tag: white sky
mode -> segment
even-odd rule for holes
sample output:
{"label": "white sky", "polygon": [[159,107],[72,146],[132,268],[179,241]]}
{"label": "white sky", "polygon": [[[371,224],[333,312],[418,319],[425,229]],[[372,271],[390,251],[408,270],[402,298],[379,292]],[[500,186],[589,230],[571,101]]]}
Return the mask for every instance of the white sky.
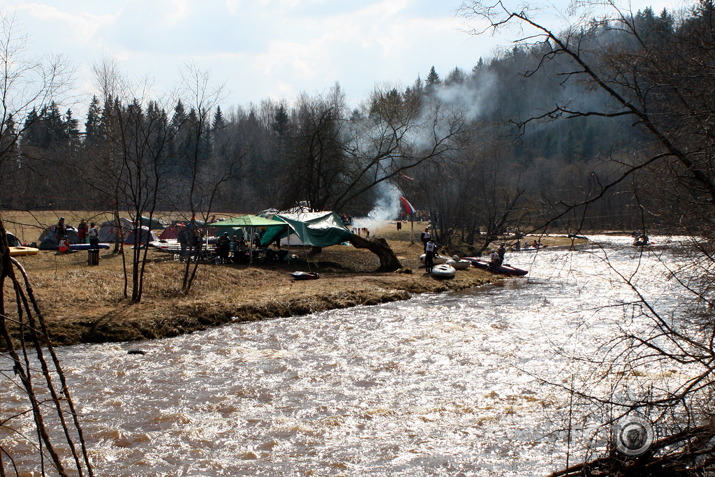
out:
{"label": "white sky", "polygon": [[[145,78],[153,80],[157,92],[172,90],[178,83],[182,66],[191,63],[210,74],[214,85],[224,84],[226,97],[221,103],[223,109],[257,103],[266,98],[293,100],[301,93],[322,94],[338,81],[353,106],[365,100],[376,85],[410,86],[418,75],[424,80],[432,64],[443,79],[456,67],[469,71],[480,57],[490,58],[499,45],[509,47],[508,40],[486,36],[474,37],[465,33],[465,20],[455,15],[459,0],[36,0],[0,0],[0,9],[6,17],[14,17],[16,30],[28,36],[29,51],[36,55],[61,54],[76,68],[77,87],[85,94],[92,94],[90,67],[106,58],[113,58],[124,76],[135,81]],[[665,0],[634,0],[634,11],[650,4],[658,14]],[[83,112],[87,105],[80,103],[72,109]]]}

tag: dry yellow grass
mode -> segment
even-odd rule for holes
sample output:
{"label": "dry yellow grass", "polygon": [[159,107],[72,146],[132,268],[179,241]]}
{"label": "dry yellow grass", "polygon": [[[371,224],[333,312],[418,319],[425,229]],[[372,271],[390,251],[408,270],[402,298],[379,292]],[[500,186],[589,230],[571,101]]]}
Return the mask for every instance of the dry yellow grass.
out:
{"label": "dry yellow grass", "polygon": [[[86,251],[65,255],[45,251],[33,256],[19,257],[19,261],[28,272],[54,344],[72,344],[82,342],[126,341],[171,336],[239,320],[254,320],[303,314],[316,311],[404,299],[414,293],[435,292],[472,288],[499,278],[474,268],[460,273],[452,280],[437,280],[425,274],[418,263],[423,246],[409,241],[410,233],[405,227],[399,233],[391,225],[372,233],[385,237],[407,270],[391,273],[376,273],[380,261],[368,251],[345,245],[329,247],[310,259],[305,249],[291,249],[296,258],[287,264],[223,265],[201,264],[192,290],[187,295],[181,294],[181,281],[185,264],[174,261],[170,254],[149,250],[142,303],[131,304],[124,297],[124,275],[121,255],[103,249],[99,266],[88,266]],[[2,219],[10,231],[35,219],[16,213],[2,212]],[[317,280],[293,281],[290,271],[319,271],[321,277]],[[92,217],[88,214],[63,212],[70,225],[75,217]],[[125,250],[127,263],[131,260],[131,248]],[[6,287],[5,297],[13,296]],[[54,213],[50,224],[57,219]]]}

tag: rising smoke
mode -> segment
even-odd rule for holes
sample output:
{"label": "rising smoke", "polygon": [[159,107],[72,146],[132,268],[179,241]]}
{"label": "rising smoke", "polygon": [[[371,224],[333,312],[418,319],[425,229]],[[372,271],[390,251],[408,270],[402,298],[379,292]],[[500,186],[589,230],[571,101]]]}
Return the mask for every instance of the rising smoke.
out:
{"label": "rising smoke", "polygon": [[396,185],[385,182],[382,182],[376,186],[377,198],[375,205],[366,217],[357,218],[353,218],[353,227],[366,228],[371,231],[374,230],[388,221],[394,220],[399,216],[401,206],[399,198],[402,193]]}

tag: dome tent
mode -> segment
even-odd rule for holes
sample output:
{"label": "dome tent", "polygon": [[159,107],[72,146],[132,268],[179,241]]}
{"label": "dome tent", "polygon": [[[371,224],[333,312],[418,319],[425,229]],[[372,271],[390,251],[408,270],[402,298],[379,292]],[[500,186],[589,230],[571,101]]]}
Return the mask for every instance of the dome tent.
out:
{"label": "dome tent", "polygon": [[[38,240],[40,250],[55,250],[58,248],[61,237],[56,237],[56,226],[53,225],[48,227],[43,231]],[[65,231],[65,235],[68,237],[70,244],[76,244],[80,242],[77,231],[74,227],[68,226]]]}
{"label": "dome tent", "polygon": [[[99,229],[99,238],[100,242],[107,242],[112,243],[120,240],[127,244],[135,244],[137,241],[134,236],[134,225],[131,220],[124,218],[119,218],[119,226],[115,220],[110,220],[103,222]],[[158,239],[155,233],[150,230],[147,226],[140,226],[140,232],[141,239],[138,241],[144,244]]]}

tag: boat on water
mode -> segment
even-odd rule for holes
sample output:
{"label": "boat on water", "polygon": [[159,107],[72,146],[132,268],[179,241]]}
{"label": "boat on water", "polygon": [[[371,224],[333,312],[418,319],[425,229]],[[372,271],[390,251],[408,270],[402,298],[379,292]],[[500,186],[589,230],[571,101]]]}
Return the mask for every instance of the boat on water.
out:
{"label": "boat on water", "polygon": [[439,264],[434,266],[431,271],[431,276],[438,278],[453,278],[456,273],[456,269],[450,265],[445,263]]}
{"label": "boat on water", "polygon": [[295,272],[290,273],[294,280],[305,280],[316,279],[320,278],[320,277],[319,273],[315,272],[314,272],[293,271]]}
{"label": "boat on water", "polygon": [[516,276],[523,276],[528,273],[526,270],[520,269],[507,264],[503,264],[496,267],[491,264],[490,261],[479,257],[462,257],[471,262],[472,266],[495,273]]}
{"label": "boat on water", "polygon": [[633,245],[634,246],[641,246],[639,247],[651,245],[651,242],[647,234],[643,232],[635,232],[632,234],[634,238]]}
{"label": "boat on water", "polygon": [[574,233],[570,233],[566,236],[571,239],[589,240],[588,237],[582,235],[572,234]]}
{"label": "boat on water", "polygon": [[9,246],[10,256],[20,256],[35,255],[39,253],[39,248],[20,246]]}

